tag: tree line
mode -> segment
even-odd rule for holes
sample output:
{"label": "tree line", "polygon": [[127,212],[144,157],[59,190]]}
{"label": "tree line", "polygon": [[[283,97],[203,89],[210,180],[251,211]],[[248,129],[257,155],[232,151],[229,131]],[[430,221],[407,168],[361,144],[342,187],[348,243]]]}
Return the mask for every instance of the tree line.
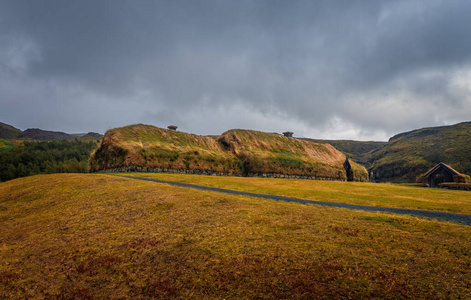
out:
{"label": "tree line", "polygon": [[0,148],[0,182],[27,176],[40,174],[63,173],[84,173],[88,172],[88,164],[90,153],[97,147],[97,142],[83,142],[76,139],[71,141],[64,140],[58,141],[38,141],[24,142],[23,145]]}

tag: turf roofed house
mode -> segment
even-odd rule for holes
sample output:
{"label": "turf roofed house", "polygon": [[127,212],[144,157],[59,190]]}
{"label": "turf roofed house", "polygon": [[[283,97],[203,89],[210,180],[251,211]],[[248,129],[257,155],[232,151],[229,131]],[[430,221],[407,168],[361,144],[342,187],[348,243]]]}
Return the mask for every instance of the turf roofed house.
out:
{"label": "turf roofed house", "polygon": [[285,132],[283,132],[283,134],[285,137],[289,137],[292,138],[293,136],[293,132],[287,131]]}
{"label": "turf roofed house", "polygon": [[431,187],[435,187],[439,186],[439,184],[447,182],[460,182],[460,178],[462,175],[451,167],[441,162],[431,169],[424,175],[425,179],[425,183],[426,183]]}

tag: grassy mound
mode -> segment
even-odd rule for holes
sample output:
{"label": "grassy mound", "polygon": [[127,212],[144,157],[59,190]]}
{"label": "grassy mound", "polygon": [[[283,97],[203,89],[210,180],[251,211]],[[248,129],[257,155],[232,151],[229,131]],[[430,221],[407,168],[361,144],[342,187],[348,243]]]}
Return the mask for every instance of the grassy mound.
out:
{"label": "grassy mound", "polygon": [[414,182],[418,176],[427,171],[438,163],[443,162],[451,166],[461,173],[471,175],[471,149],[469,146],[471,143],[471,122],[465,122],[459,124],[448,126],[425,128],[399,134],[391,138],[388,143],[379,149],[369,153],[364,157],[371,165],[370,169],[374,171],[377,178],[383,181],[399,181]]}
{"label": "grassy mound", "polygon": [[[411,217],[287,203],[173,187],[167,185],[96,174],[63,174],[34,176],[0,183],[0,298],[9,299],[143,299],[311,299],[315,298],[394,299],[412,298],[465,299],[471,292],[469,281],[471,273],[470,263],[471,227],[457,224],[419,219]],[[349,186],[346,192],[339,192],[345,199],[358,183],[328,182],[339,187]],[[258,179],[258,182],[271,182],[271,179]],[[304,184],[317,182],[292,180]],[[237,178],[244,181],[252,178]]]}
{"label": "grassy mound", "polygon": [[96,171],[122,167],[135,166],[156,168],[187,169],[231,173],[238,173],[238,161],[235,156],[225,150],[214,138],[196,135],[139,124],[109,130],[105,135],[99,148],[91,157],[91,171]]}
{"label": "grassy mound", "polygon": [[[272,173],[331,178],[346,180],[346,174],[343,164],[346,158],[344,155],[329,144],[320,144],[297,139],[289,138],[278,134],[261,132],[249,130],[231,130],[222,134],[218,139],[222,144],[243,161],[244,173],[248,174],[253,173]],[[354,179],[359,181],[366,180],[368,177],[365,169],[357,164],[353,163],[352,167],[354,171]]]}
{"label": "grassy mound", "polygon": [[[189,134],[140,124],[109,130],[106,134],[99,149],[93,154],[90,163],[92,171],[97,171],[123,167],[157,168],[210,171],[235,175],[280,174],[342,179],[346,179],[346,173],[343,167],[345,156],[330,145],[319,144],[285,137],[280,135],[247,130],[231,130],[224,133],[218,138]],[[352,162],[355,181],[367,180],[368,176],[364,168]]]}

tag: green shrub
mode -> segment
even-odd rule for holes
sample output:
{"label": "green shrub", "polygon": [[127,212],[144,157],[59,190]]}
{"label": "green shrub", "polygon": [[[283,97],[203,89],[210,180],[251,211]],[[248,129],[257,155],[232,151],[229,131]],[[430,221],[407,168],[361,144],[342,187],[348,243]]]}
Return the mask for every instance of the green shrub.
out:
{"label": "green shrub", "polygon": [[470,176],[464,174],[461,174],[453,176],[453,181],[456,183],[470,183],[471,181],[471,180]]}
{"label": "green shrub", "polygon": [[9,142],[7,147],[3,147],[0,153],[0,181],[5,181],[26,176],[39,174],[62,173],[86,173],[88,170],[88,162],[90,154],[97,144],[94,142],[84,142],[77,140],[69,141],[63,140],[61,141],[42,141],[24,142],[23,145],[15,145]]}
{"label": "green shrub", "polygon": [[443,188],[459,190],[464,190],[471,191],[471,184],[469,183],[460,183],[452,182],[454,183],[448,182],[446,183],[442,183],[438,185],[439,187]]}

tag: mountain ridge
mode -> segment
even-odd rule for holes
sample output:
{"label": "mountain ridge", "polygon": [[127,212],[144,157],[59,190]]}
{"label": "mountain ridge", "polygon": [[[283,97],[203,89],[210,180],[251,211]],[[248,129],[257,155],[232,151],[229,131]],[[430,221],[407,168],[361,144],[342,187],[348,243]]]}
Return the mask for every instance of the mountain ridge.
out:
{"label": "mountain ridge", "polygon": [[103,135],[94,132],[90,132],[81,134],[71,134],[59,131],[55,131],[45,130],[37,128],[29,128],[23,131],[11,125],[4,123],[0,122],[0,139],[16,140],[37,141],[50,141],[69,140],[73,140],[76,138],[80,140],[87,141],[97,140],[101,139]]}
{"label": "mountain ridge", "polygon": [[21,130],[10,125],[5,123],[0,122],[0,138],[5,139],[15,139],[18,135],[22,133],[22,131]]}

